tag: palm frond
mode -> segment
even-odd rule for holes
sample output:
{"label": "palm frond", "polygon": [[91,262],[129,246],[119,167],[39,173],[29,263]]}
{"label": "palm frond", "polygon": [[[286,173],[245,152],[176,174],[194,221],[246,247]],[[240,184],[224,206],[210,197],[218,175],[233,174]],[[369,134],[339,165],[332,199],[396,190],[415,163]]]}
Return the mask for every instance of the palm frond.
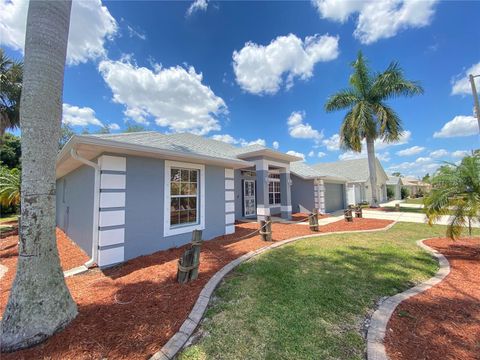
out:
{"label": "palm frond", "polygon": [[407,80],[404,76],[403,71],[397,62],[392,62],[384,72],[375,75],[372,86],[372,96],[378,100],[384,100],[395,97],[402,96],[406,96],[410,97],[416,95],[423,94],[424,91],[419,82]]}
{"label": "palm frond", "polygon": [[356,60],[351,64],[354,71],[350,77],[350,83],[353,88],[361,94],[363,98],[366,98],[370,90],[372,83],[371,74],[366,60],[363,56],[363,52],[359,51]]}
{"label": "palm frond", "polygon": [[379,135],[383,141],[387,142],[391,142],[398,141],[403,133],[403,128],[401,124],[401,121],[396,112],[390,107],[382,103],[378,103],[373,106],[375,114],[378,120],[379,124]]}
{"label": "palm frond", "polygon": [[359,100],[357,93],[352,89],[344,89],[329,97],[325,105],[325,111],[330,112],[350,108],[354,106]]}

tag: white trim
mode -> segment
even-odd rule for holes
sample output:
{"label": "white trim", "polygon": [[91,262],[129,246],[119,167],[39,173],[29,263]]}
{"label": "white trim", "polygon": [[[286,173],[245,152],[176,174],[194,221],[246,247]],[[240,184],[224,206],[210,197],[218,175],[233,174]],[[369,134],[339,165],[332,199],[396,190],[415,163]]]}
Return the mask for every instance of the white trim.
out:
{"label": "white trim", "polygon": [[111,156],[107,155],[102,155],[98,160],[99,165],[101,170],[120,171],[126,171],[126,158],[124,157]]}
{"label": "white trim", "polygon": [[234,211],[234,207],[235,203],[233,202],[226,202],[225,205],[225,213],[235,212]]}
{"label": "white trim", "polygon": [[234,190],[234,180],[228,179],[226,179],[225,182],[225,190]]}
{"label": "white trim", "polygon": [[258,207],[257,205],[257,215],[264,216],[269,216],[270,214],[270,208],[266,207]]}
{"label": "white trim", "polygon": [[288,205],[290,206],[283,206],[282,204],[281,209],[281,211],[284,212],[291,212],[292,210],[292,206]]}
{"label": "white trim", "polygon": [[100,190],[101,189],[125,189],[126,187],[126,175],[122,174],[101,174]]}
{"label": "white trim", "polygon": [[[194,230],[205,230],[205,165],[165,160],[164,193],[164,237],[192,232]],[[194,169],[199,170],[199,179],[200,183],[197,189],[200,193],[198,196],[199,205],[198,209],[199,213],[199,221],[197,224],[187,225],[183,225],[171,227],[170,222],[170,175],[172,167],[177,168]]]}
{"label": "white trim", "polygon": [[123,210],[118,210],[114,211],[100,211],[99,214],[99,226],[102,227],[113,226],[124,225],[125,223],[125,211]]}
{"label": "white trim", "polygon": [[234,170],[229,168],[225,168],[225,178],[232,178],[233,180],[234,176]]}
{"label": "white trim", "polygon": [[225,201],[234,201],[235,196],[234,195],[234,191],[225,191]]}
{"label": "white trim", "polygon": [[227,225],[225,228],[225,233],[226,235],[235,233],[235,225]]}
{"label": "white trim", "polygon": [[108,208],[121,207],[125,207],[125,192],[114,192],[110,193],[102,192],[100,194],[100,208]]}
{"label": "white trim", "polygon": [[124,246],[106,249],[100,249],[98,253],[98,264],[100,267],[114,264],[119,263],[124,261],[124,247],[122,247]]}
{"label": "white trim", "polygon": [[235,215],[232,213],[230,213],[225,215],[225,224],[233,224],[235,221]]}
{"label": "white trim", "polygon": [[99,246],[103,246],[102,247],[124,243],[124,238],[125,230],[124,228],[120,228],[118,229],[100,230],[99,233]]}

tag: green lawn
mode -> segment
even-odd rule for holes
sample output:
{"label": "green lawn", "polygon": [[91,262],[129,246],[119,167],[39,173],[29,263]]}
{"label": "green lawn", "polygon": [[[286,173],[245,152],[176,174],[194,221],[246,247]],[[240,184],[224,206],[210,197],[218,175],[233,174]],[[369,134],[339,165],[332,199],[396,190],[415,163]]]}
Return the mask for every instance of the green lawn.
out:
{"label": "green lawn", "polygon": [[376,301],[383,296],[393,295],[434,274],[437,269],[437,262],[415,245],[415,240],[435,236],[444,236],[446,227],[436,226],[432,228],[423,224],[399,223],[386,232],[334,235],[302,240],[265,253],[243,264],[232,273],[215,292],[213,301],[200,328],[203,335],[197,343],[184,350],[179,360],[204,359],[364,359],[365,345],[362,324],[367,314],[371,313]]}
{"label": "green lawn", "polygon": [[423,208],[419,208],[403,207],[401,205],[398,211],[394,206],[384,206],[386,207],[381,207],[383,208],[390,211],[408,212],[411,213],[420,213],[425,214]]}
{"label": "green lawn", "polygon": [[412,204],[423,204],[423,198],[418,198],[410,199],[412,198],[407,198],[406,200],[405,198],[405,203]]}

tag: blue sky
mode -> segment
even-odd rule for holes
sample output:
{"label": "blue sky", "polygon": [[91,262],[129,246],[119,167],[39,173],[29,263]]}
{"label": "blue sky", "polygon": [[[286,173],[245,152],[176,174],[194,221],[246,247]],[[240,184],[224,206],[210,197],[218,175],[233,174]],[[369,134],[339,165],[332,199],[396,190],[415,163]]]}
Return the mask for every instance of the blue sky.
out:
{"label": "blue sky", "polygon": [[[107,2],[74,0],[65,78],[64,103],[64,120],[80,133],[84,127],[96,132],[103,123],[114,131],[121,131],[127,122],[141,124],[150,129],[164,132],[189,131],[230,142],[240,146],[256,141],[285,152],[290,151],[303,154],[308,164],[364,156],[339,150],[336,138],[344,112],[326,114],[323,108],[327,96],[347,86],[351,62],[361,49],[375,71],[381,71],[393,60],[399,61],[409,79],[420,81],[425,90],[424,96],[390,101],[402,119],[406,132],[399,144],[377,144],[377,152],[387,172],[399,170],[402,174],[419,175],[433,171],[443,160],[456,161],[467,151],[479,147],[478,129],[472,112],[473,102],[466,78],[466,72],[480,73],[480,54],[478,18],[480,1],[401,1],[367,2],[319,0],[312,2],[219,2],[200,0],[193,2]],[[27,2],[0,0],[0,42],[10,56],[21,59]]]}

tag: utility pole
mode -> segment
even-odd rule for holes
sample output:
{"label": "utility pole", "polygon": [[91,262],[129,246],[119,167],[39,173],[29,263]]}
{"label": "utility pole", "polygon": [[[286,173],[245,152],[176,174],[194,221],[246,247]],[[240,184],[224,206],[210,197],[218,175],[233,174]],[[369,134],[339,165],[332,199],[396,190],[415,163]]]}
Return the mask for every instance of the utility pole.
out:
{"label": "utility pole", "polygon": [[469,77],[469,78],[471,85],[473,98],[474,100],[475,114],[477,118],[479,129],[480,132],[480,108],[477,90],[476,89],[474,78],[479,77],[480,77],[480,75],[475,75],[470,74]]}

